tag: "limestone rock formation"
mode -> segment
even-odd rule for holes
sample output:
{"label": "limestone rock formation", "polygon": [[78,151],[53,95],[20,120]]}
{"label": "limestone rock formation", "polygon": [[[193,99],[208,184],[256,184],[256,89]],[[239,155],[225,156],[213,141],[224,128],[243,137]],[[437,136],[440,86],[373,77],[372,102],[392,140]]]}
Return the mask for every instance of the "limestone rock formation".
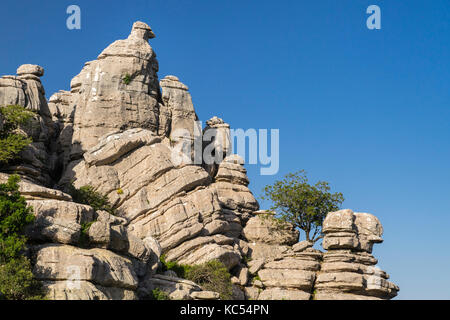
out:
{"label": "limestone rock formation", "polygon": [[[202,130],[187,86],[173,75],[158,80],[158,60],[148,41],[156,36],[144,22],[135,22],[128,38],[111,43],[95,60],[87,62],[79,74],[72,79],[70,91],[57,91],[47,102],[40,78],[44,75],[44,69],[36,65],[19,66],[16,76],[0,77],[0,105],[20,104],[36,114],[30,126],[21,129],[33,138],[33,143],[22,152],[22,161],[0,167],[0,183],[6,181],[12,172],[21,174],[20,190],[33,210],[37,220],[26,229],[30,241],[28,253],[34,266],[34,275],[45,284],[50,299],[90,300],[147,299],[155,289],[163,290],[173,299],[219,299],[219,293],[204,290],[197,284],[177,277],[170,271],[162,273],[160,258],[182,264],[193,265],[215,260],[221,261],[232,273],[233,299],[389,299],[396,295],[399,288],[387,280],[387,274],[375,267],[377,260],[371,255],[373,243],[381,242],[382,226],[373,215],[345,210],[328,214],[324,224],[324,253],[314,248],[311,242],[299,241],[299,231],[289,224],[276,222],[270,212],[262,210],[249,188],[249,182],[243,159],[232,153],[229,124],[217,117],[210,118]],[[68,192],[72,184],[77,188],[88,186],[107,196],[117,215],[74,202]],[[210,159],[197,159],[198,152],[212,155]]]}
{"label": "limestone rock formation", "polygon": [[336,212],[328,213],[323,225],[323,232],[325,236],[323,242],[323,247],[328,250],[323,256],[323,262],[316,283],[316,299],[346,299],[350,300],[357,299],[383,299],[395,297],[400,288],[388,281],[389,275],[376,266],[377,260],[371,255],[373,244],[382,242],[383,227],[377,218],[371,214],[354,212],[350,210],[342,210]]}

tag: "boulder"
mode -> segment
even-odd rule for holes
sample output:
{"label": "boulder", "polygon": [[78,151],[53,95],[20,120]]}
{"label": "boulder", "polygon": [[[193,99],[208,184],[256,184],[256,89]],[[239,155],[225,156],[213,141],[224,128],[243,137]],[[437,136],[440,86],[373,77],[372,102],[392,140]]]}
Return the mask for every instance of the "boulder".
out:
{"label": "boulder", "polygon": [[243,236],[250,242],[255,242],[268,244],[287,245],[292,245],[298,242],[299,235],[299,231],[294,228],[292,224],[280,222],[276,220],[269,214],[266,215],[260,214],[250,219],[243,230]]}

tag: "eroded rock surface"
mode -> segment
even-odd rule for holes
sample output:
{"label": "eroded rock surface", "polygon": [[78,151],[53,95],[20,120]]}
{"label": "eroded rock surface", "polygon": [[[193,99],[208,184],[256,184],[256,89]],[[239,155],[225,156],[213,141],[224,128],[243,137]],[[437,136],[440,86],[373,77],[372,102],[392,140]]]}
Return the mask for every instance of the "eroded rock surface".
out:
{"label": "eroded rock surface", "polygon": [[[19,104],[35,112],[32,124],[20,129],[34,139],[33,143],[22,152],[22,162],[0,167],[0,182],[5,182],[12,172],[21,174],[20,190],[32,208],[37,220],[27,230],[35,276],[44,283],[50,299],[88,300],[147,299],[155,289],[163,290],[173,299],[219,299],[219,293],[204,290],[195,283],[179,278],[171,271],[161,274],[160,257],[183,264],[193,265],[215,260],[221,261],[232,273],[233,299],[388,299],[394,297],[399,289],[388,280],[387,274],[376,267],[377,260],[371,255],[373,244],[381,242],[382,226],[374,215],[343,210],[329,214],[324,223],[323,253],[314,248],[312,243],[299,240],[299,231],[289,224],[277,224],[268,211],[259,211],[259,205],[249,188],[249,181],[242,157],[231,153],[230,126],[218,117],[210,118],[202,130],[187,86],[173,75],[158,80],[158,60],[148,41],[156,36],[144,22],[135,22],[128,38],[111,43],[95,60],[87,62],[79,74],[72,79],[70,91],[60,91],[52,95],[47,103],[41,80],[45,69],[36,65],[21,65],[16,76],[0,77],[0,105]],[[88,185],[108,197],[118,216],[71,201],[72,197],[65,192],[71,184],[78,188]],[[212,155],[214,162],[197,161],[194,145]],[[198,133],[211,137],[204,141],[195,141]]]}

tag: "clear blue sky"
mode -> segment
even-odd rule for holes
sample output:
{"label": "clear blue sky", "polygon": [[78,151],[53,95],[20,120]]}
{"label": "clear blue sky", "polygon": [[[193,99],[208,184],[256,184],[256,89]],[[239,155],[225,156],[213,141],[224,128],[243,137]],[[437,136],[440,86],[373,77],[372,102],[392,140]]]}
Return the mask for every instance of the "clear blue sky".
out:
{"label": "clear blue sky", "polygon": [[[16,67],[25,63],[39,64],[45,68],[44,83],[48,96],[60,89],[68,89],[72,77],[78,74],[85,62],[94,59],[109,43],[127,36],[134,21],[141,20],[151,25],[157,37],[150,41],[160,60],[160,76],[175,74],[190,87],[197,113],[203,122],[216,114],[236,128],[280,128],[280,173],[275,176],[260,176],[258,166],[248,166],[252,192],[260,196],[262,187],[289,172],[305,169],[313,181],[320,179],[329,181],[335,190],[343,192],[346,199],[344,207],[377,215],[385,227],[384,243],[375,247],[374,253],[382,267],[401,288],[399,299],[450,299],[450,2],[446,0],[430,0],[388,1],[384,0],[236,1],[187,0],[103,1],[3,1],[0,5],[0,74],[15,74]],[[82,12],[82,29],[76,32],[66,29],[66,7],[71,4],[80,5]],[[380,5],[382,15],[382,29],[371,31],[366,28],[366,8],[372,4]]]}

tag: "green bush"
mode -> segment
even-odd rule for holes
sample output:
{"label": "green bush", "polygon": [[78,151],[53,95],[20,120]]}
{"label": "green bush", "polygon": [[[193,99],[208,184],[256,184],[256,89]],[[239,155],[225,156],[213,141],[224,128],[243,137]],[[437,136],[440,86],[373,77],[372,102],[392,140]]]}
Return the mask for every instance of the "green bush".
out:
{"label": "green bush", "polygon": [[232,297],[232,289],[231,276],[227,269],[223,263],[217,260],[213,260],[206,263],[199,265],[192,266],[187,270],[186,275],[186,279],[194,282],[201,286],[205,290],[219,292],[221,300],[230,300]]}
{"label": "green bush", "polygon": [[96,212],[101,210],[106,211],[112,215],[116,215],[116,211],[113,207],[109,201],[107,196],[100,193],[94,190],[93,186],[83,186],[78,189],[71,185],[70,186],[68,192],[72,197],[74,202],[91,206]]}
{"label": "green bush", "polygon": [[162,290],[158,288],[157,288],[153,290],[152,291],[151,295],[150,300],[170,300],[170,298],[169,294]]}
{"label": "green bush", "polygon": [[32,139],[27,137],[26,135],[14,132],[21,125],[25,125],[33,117],[34,113],[21,106],[11,105],[10,106],[0,107],[0,118],[2,121],[0,124],[0,165],[8,163],[8,162],[17,158],[19,153],[28,145],[32,142]]}
{"label": "green bush", "polygon": [[27,206],[25,198],[21,196],[18,190],[18,183],[20,179],[18,175],[11,175],[6,183],[0,184],[0,299],[17,299],[21,300],[30,299],[41,299],[43,296],[41,290],[40,282],[33,279],[30,261],[23,254],[27,240],[24,235],[25,227],[29,224],[33,222],[35,218],[32,212],[32,208]]}
{"label": "green bush", "polygon": [[170,270],[175,272],[179,278],[186,278],[186,276],[191,267],[192,266],[178,264],[177,262],[170,261],[166,261],[166,259],[165,255],[161,255],[160,260],[162,264],[162,272],[168,271]]}

